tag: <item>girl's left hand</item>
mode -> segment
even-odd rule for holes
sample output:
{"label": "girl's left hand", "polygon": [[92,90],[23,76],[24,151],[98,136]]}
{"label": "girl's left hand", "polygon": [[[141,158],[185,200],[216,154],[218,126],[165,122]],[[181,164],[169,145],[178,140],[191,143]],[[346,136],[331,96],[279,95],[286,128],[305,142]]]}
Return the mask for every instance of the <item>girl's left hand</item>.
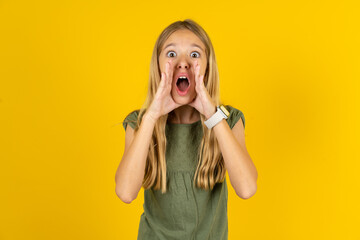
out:
{"label": "girl's left hand", "polygon": [[204,75],[200,75],[200,66],[196,60],[194,64],[195,68],[195,89],[197,93],[196,97],[192,102],[188,104],[196,109],[202,114],[206,117],[206,120],[210,118],[216,111],[216,106],[212,99],[211,98],[205,86],[203,81],[204,77]]}

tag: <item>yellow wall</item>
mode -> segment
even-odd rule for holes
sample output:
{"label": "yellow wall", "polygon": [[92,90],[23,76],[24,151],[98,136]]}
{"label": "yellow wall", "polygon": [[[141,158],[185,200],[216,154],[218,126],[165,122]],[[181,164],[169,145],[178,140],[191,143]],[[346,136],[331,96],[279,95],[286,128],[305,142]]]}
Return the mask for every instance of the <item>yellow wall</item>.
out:
{"label": "yellow wall", "polygon": [[242,110],[246,119],[246,144],[259,173],[257,193],[249,200],[238,199],[229,181],[229,240],[246,239],[360,239],[360,230],[356,229],[360,223],[359,170],[359,100],[360,61],[359,6],[357,1],[119,1],[19,1],[2,0],[0,4],[0,184],[0,239],[136,239],[143,201],[143,189],[132,204],[124,204],[115,194],[115,172],[123,154],[125,133],[120,123],[130,111],[140,107],[145,99],[151,54],[156,39],[162,30],[173,21],[191,18],[203,26],[210,36],[214,46],[219,67],[222,100]]}

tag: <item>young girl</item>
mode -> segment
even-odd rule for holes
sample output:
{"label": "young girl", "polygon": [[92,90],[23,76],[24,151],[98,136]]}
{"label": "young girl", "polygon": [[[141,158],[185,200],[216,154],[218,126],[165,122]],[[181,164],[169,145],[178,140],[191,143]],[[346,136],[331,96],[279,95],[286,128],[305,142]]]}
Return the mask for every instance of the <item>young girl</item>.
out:
{"label": "young girl", "polygon": [[136,198],[140,189],[144,186],[144,211],[140,219],[138,239],[151,240],[165,240],[176,239],[183,240],[228,239],[227,205],[228,193],[226,179],[226,169],[228,172],[231,184],[238,196],[244,199],[251,197],[256,192],[257,171],[246,149],[244,136],[245,118],[241,111],[229,105],[223,106],[219,98],[219,78],[214,50],[209,37],[202,27],[190,19],[171,23],[160,35],[156,42],[152,55],[147,99],[141,109],[135,110],[128,114],[123,123],[125,131],[125,148],[123,156],[116,173],[116,193],[123,202],[130,203]]}

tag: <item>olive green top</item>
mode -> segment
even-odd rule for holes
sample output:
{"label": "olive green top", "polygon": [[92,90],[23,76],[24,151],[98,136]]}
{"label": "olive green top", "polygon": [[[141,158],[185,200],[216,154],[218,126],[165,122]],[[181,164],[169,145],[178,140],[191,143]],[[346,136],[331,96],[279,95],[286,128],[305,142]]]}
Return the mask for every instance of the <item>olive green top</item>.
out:
{"label": "olive green top", "polygon": [[[171,240],[175,239],[184,240],[228,240],[228,234],[227,203],[228,197],[228,192],[226,179],[221,183],[216,183],[213,190],[205,190],[197,187],[193,187],[193,179],[197,164],[196,158],[203,132],[201,125],[201,120],[188,124],[178,124],[167,122],[166,127],[166,136],[168,143],[166,151],[167,181],[167,192],[162,195],[161,190],[154,190],[151,188],[144,190],[144,211],[141,216],[138,232],[138,240]],[[241,117],[245,127],[245,121],[244,114],[239,110],[229,105],[224,106],[229,110],[230,115],[226,121],[231,129]],[[127,115],[123,124],[125,130],[128,123],[135,130],[139,110],[135,110]]]}

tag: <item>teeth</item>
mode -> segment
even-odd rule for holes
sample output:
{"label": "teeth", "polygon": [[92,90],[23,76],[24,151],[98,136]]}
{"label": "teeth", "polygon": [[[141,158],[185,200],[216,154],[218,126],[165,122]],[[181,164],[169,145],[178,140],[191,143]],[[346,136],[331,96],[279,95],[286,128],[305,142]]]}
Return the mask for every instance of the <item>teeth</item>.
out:
{"label": "teeth", "polygon": [[187,77],[185,76],[180,76],[179,79],[187,79]]}

